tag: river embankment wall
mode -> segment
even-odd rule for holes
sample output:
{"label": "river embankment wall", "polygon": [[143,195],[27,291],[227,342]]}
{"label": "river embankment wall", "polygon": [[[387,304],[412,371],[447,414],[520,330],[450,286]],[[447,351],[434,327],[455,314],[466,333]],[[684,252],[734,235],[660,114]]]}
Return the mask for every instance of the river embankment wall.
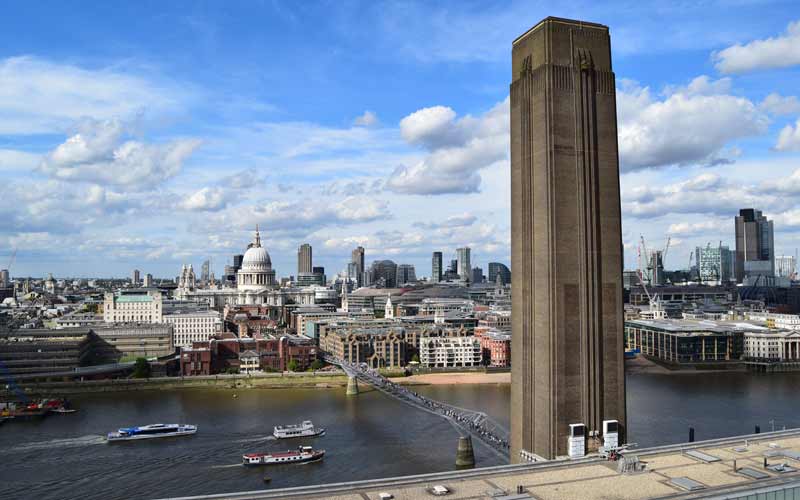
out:
{"label": "river embankment wall", "polygon": [[314,372],[312,373],[272,373],[241,375],[233,375],[225,374],[205,376],[136,378],[91,380],[52,381],[0,386],[0,397],[18,396],[20,391],[32,395],[42,394],[47,395],[62,395],[90,393],[149,390],[198,389],[241,389],[320,388],[346,387],[348,377],[343,372]]}

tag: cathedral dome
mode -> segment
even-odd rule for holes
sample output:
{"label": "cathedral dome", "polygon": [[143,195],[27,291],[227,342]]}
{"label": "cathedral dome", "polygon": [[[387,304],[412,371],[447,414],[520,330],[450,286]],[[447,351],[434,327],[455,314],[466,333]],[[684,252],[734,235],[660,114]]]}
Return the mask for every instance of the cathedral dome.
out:
{"label": "cathedral dome", "polygon": [[244,254],[242,262],[242,271],[266,271],[271,270],[271,259],[266,249],[261,246],[260,234],[257,228],[256,230],[255,239],[248,250]]}
{"label": "cathedral dome", "polygon": [[265,248],[259,246],[249,248],[245,253],[242,262],[242,270],[249,271],[259,271],[271,269],[271,259]]}

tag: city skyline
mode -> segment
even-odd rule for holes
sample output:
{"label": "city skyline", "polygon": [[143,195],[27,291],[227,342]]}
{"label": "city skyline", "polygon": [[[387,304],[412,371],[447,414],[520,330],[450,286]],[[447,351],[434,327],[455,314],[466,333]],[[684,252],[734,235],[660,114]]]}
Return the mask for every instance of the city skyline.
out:
{"label": "city skyline", "polygon": [[[161,278],[177,275],[183,263],[196,266],[211,258],[218,278],[233,254],[242,254],[258,222],[279,276],[295,274],[297,246],[306,241],[314,247],[314,260],[332,276],[345,268],[356,245],[365,247],[367,264],[383,258],[414,265],[420,275],[429,275],[431,252],[440,250],[448,263],[459,247],[471,246],[474,265],[509,261],[508,82],[509,41],[492,33],[523,32],[531,19],[550,15],[588,18],[611,25],[617,82],[625,267],[633,270],[640,233],[657,248],[669,233],[673,237],[666,268],[684,267],[692,250],[710,241],[734,247],[734,216],[740,208],[758,208],[775,223],[775,255],[793,255],[800,244],[800,207],[793,201],[797,193],[800,103],[797,99],[800,25],[792,10],[759,5],[740,6],[731,14],[716,6],[678,8],[653,4],[532,8],[523,4],[459,7],[455,4],[428,5],[417,3],[402,8],[391,4],[329,10],[325,5],[230,8],[224,16],[213,6],[166,6],[156,14],[136,5],[98,11],[92,19],[77,19],[58,4],[30,35],[30,22],[42,6],[20,6],[3,21],[0,78],[5,92],[0,98],[0,172],[7,179],[0,231],[0,269],[19,248],[11,276],[129,276],[134,268]],[[74,19],[82,36],[66,38],[58,19]],[[303,61],[304,86],[296,87],[297,61]],[[332,49],[322,54],[311,49],[323,39]],[[309,41],[304,25],[323,26]],[[112,26],[116,44],[103,44]],[[408,24],[423,32],[407,34]]]}

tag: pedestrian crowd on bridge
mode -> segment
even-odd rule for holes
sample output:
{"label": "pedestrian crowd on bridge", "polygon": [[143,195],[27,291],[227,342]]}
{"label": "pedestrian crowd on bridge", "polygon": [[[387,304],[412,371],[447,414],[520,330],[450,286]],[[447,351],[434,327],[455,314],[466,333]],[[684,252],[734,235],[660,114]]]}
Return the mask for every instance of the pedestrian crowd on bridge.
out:
{"label": "pedestrian crowd on bridge", "polygon": [[477,417],[469,416],[456,410],[451,407],[425,397],[385,378],[365,363],[357,364],[347,364],[349,368],[368,377],[373,384],[392,393],[396,396],[418,405],[423,406],[431,410],[456,421],[462,426],[467,427],[472,432],[501,449],[508,450],[509,444],[507,440],[496,436],[482,425]]}

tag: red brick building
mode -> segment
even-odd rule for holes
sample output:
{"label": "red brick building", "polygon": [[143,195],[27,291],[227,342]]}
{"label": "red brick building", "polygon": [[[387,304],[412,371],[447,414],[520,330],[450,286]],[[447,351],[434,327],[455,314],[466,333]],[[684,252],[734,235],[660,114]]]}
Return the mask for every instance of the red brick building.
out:
{"label": "red brick building", "polygon": [[236,333],[240,338],[250,337],[260,334],[265,336],[276,333],[281,314],[281,309],[276,306],[244,305],[238,306],[226,306],[223,313],[225,331]]}
{"label": "red brick building", "polygon": [[180,366],[181,370],[181,375],[186,376],[211,375],[211,364],[212,360],[210,348],[184,348],[181,352]]}
{"label": "red brick building", "polygon": [[493,367],[510,367],[511,359],[511,335],[494,330],[487,330],[476,328],[475,337],[479,339],[483,355],[484,363]]}
{"label": "red brick building", "polygon": [[317,358],[317,349],[311,340],[300,336],[266,337],[258,333],[253,337],[240,338],[230,332],[225,332],[207,342],[195,342],[191,348],[184,348],[181,353],[181,374],[185,376],[216,374],[239,370],[241,353],[251,351],[258,354],[260,371],[286,371],[291,360],[297,361],[297,371],[307,370]]}

